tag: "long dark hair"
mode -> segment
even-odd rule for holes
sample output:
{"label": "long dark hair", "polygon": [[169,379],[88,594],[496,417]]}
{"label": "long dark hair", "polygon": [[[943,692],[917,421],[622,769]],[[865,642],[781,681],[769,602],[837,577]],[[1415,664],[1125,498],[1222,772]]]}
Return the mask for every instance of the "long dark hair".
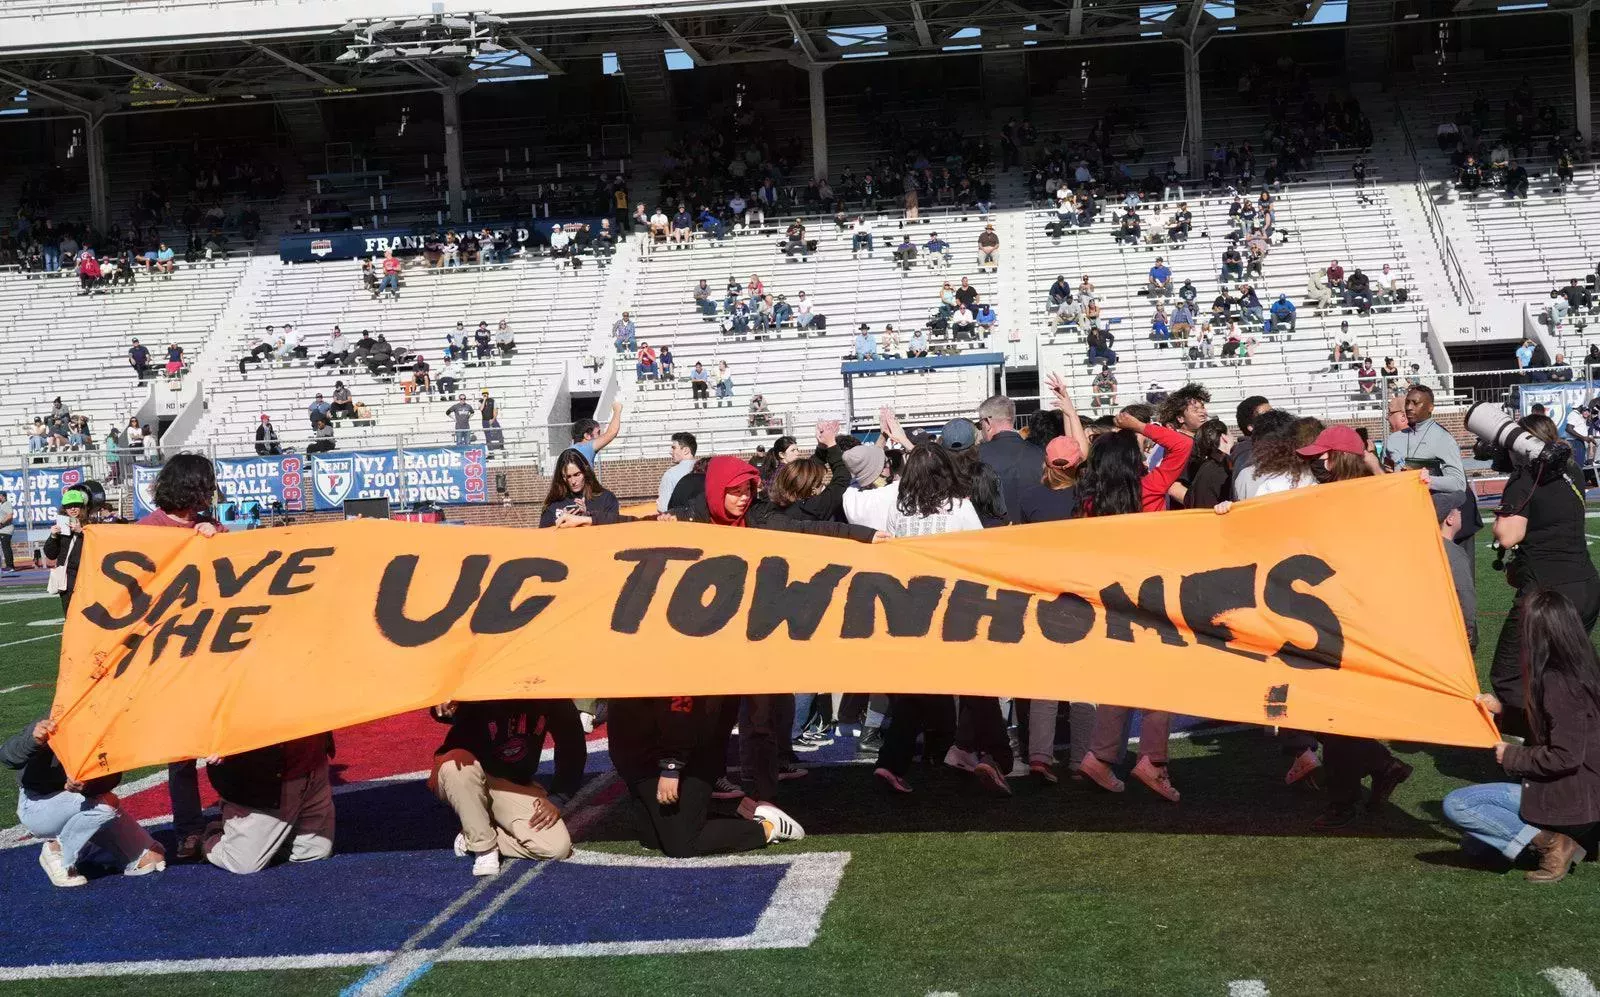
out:
{"label": "long dark hair", "polygon": [[908,516],[932,516],[948,510],[952,503],[969,496],[969,485],[948,450],[935,443],[923,443],[913,448],[908,455],[900,482],[897,504],[901,514]]}
{"label": "long dark hair", "polygon": [[1141,480],[1145,470],[1143,455],[1138,438],[1129,430],[1117,430],[1099,436],[1092,444],[1078,483],[1078,509],[1075,515],[1096,517],[1141,512],[1142,508]]}
{"label": "long dark hair", "polygon": [[565,476],[566,468],[574,464],[582,468],[584,478],[583,497],[587,499],[597,497],[603,490],[588,461],[581,452],[570,448],[563,451],[557,460],[545,501],[545,505],[554,505],[576,497],[568,489]]}
{"label": "long dark hair", "polygon": [[789,436],[780,436],[771,446],[763,456],[758,467],[764,491],[769,491],[773,480],[782,468],[781,454],[797,442],[796,438]]}
{"label": "long dark hair", "polygon": [[1007,518],[1008,513],[1000,481],[996,472],[982,461],[975,446],[951,453],[952,460],[966,480],[968,495],[980,517],[986,520],[1002,520]]}
{"label": "long dark hair", "polygon": [[1566,596],[1555,590],[1535,589],[1524,598],[1520,624],[1521,650],[1520,661],[1527,719],[1530,729],[1541,742],[1548,738],[1548,720],[1541,706],[1546,682],[1551,675],[1564,676],[1587,695],[1591,706],[1600,704],[1600,666],[1592,643],[1574,606]]}
{"label": "long dark hair", "polygon": [[166,513],[192,515],[210,508],[217,491],[214,469],[211,461],[202,454],[183,453],[172,457],[161,470],[155,483],[153,499],[156,507]]}
{"label": "long dark hair", "polygon": [[1200,426],[1196,432],[1188,470],[1192,472],[1207,460],[1212,460],[1222,456],[1219,445],[1221,438],[1229,432],[1226,424],[1221,418],[1211,418]]}

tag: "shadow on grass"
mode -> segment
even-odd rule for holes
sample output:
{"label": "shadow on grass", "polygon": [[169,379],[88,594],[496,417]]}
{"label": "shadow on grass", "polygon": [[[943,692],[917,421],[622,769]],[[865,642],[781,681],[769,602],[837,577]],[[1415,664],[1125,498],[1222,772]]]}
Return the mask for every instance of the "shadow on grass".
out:
{"label": "shadow on grass", "polygon": [[[1188,835],[1390,838],[1447,840],[1436,826],[1390,805],[1337,831],[1315,831],[1310,825],[1328,804],[1323,793],[1282,782],[1289,763],[1270,736],[1243,734],[1190,739],[1207,753],[1173,758],[1171,774],[1184,799],[1171,804],[1128,778],[1126,792],[1112,795],[1091,784],[1069,781],[1061,764],[1062,781],[1053,787],[1034,777],[1009,780],[1014,794],[1007,799],[982,790],[971,775],[939,765],[916,764],[907,778],[915,791],[910,795],[892,794],[873,777],[871,763],[813,767],[807,777],[784,783],[777,803],[799,820],[810,835],[895,834],[934,832],[1118,832]],[[637,840],[627,806],[613,807],[592,826],[587,838],[596,841]]]}

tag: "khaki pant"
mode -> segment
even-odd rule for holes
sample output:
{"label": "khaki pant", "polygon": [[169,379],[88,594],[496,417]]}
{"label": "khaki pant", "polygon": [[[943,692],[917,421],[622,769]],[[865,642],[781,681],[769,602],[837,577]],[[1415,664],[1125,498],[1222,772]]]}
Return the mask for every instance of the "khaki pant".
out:
{"label": "khaki pant", "polygon": [[565,859],[573,853],[570,834],[563,820],[543,830],[534,829],[530,822],[535,810],[535,801],[546,798],[545,790],[539,784],[521,785],[487,776],[478,760],[465,751],[453,750],[436,758],[433,776],[429,780],[430,789],[457,813],[468,850],[476,854],[497,849],[504,856],[531,859]]}
{"label": "khaki pant", "polygon": [[208,830],[203,849],[209,863],[231,872],[245,874],[261,871],[287,849],[289,862],[313,861],[327,858],[332,852],[335,827],[335,814],[326,761],[306,776],[285,780],[282,786],[280,806],[274,810],[254,810],[223,801],[222,822]]}

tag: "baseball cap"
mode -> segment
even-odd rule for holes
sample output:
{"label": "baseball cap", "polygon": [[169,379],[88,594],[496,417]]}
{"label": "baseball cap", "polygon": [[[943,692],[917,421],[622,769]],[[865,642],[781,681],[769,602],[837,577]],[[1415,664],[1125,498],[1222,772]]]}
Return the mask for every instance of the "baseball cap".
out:
{"label": "baseball cap", "polygon": [[940,444],[950,451],[962,451],[975,446],[978,438],[976,425],[970,420],[963,418],[957,418],[949,421],[941,428],[939,438]]}
{"label": "baseball cap", "polygon": [[1080,464],[1084,459],[1083,451],[1076,440],[1069,436],[1059,436],[1050,440],[1045,449],[1046,459],[1052,465],[1069,468]]}
{"label": "baseball cap", "polygon": [[61,508],[65,509],[71,507],[87,507],[89,503],[89,496],[85,490],[77,488],[69,488],[62,493]]}
{"label": "baseball cap", "polygon": [[1365,447],[1356,431],[1348,426],[1336,425],[1324,429],[1312,444],[1296,450],[1301,456],[1314,457],[1329,452],[1341,452],[1359,455],[1365,452]]}

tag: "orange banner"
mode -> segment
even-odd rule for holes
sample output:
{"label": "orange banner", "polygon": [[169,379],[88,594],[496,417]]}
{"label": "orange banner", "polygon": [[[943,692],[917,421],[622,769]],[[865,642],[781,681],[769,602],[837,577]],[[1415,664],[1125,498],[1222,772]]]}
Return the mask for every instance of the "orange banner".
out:
{"label": "orange banner", "polygon": [[252,531],[206,539],[185,530],[130,526],[90,527],[64,639],[52,745],[78,778],[186,758],[223,755],[455,699],[731,694],[803,689],[982,694],[1120,704],[1303,729],[1474,746],[1493,745],[1496,731],[1472,700],[1478,687],[1432,506],[1418,475],[1394,475],[1277,495],[1237,505],[1229,515],[1193,511],[1014,527],[877,544],[683,523],[649,523],[546,531],[358,521]]}

